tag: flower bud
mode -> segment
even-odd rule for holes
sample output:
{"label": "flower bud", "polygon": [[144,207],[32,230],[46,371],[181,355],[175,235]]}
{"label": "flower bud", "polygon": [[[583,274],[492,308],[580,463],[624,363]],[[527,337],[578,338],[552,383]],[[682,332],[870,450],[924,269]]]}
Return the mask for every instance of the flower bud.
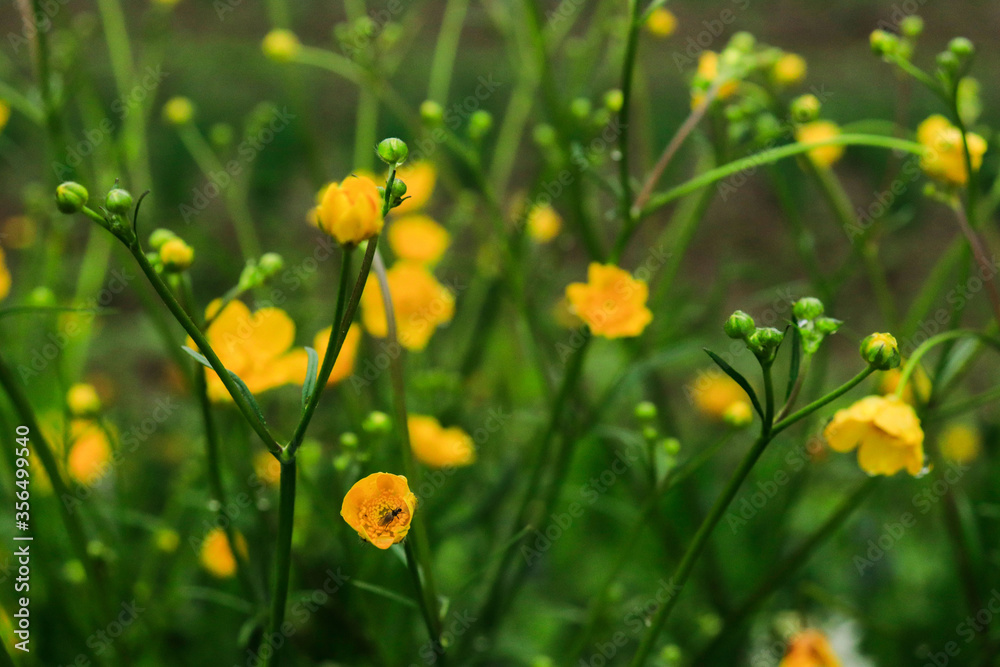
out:
{"label": "flower bud", "polygon": [[67,405],[71,414],[75,417],[81,417],[92,416],[100,412],[101,408],[101,402],[97,392],[93,385],[85,383],[78,383],[71,386],[67,394]]}
{"label": "flower bud", "polygon": [[771,327],[757,329],[747,337],[747,344],[749,348],[762,363],[769,363],[773,361],[778,347],[781,343],[784,335],[782,331],[776,329]]}
{"label": "flower bud", "polygon": [[132,196],[128,191],[118,188],[113,188],[106,196],[105,205],[109,212],[118,215],[126,215],[131,211],[133,204],[133,200]]}
{"label": "flower bud", "polygon": [[356,448],[359,444],[359,440],[356,434],[352,432],[346,432],[341,435],[339,440],[341,447],[348,448]]}
{"label": "flower bud", "polygon": [[493,117],[487,110],[477,110],[470,116],[468,128],[468,133],[471,139],[480,139],[489,132],[493,125]]}
{"label": "flower bud", "polygon": [[439,125],[443,122],[444,110],[440,104],[432,100],[425,100],[420,107],[420,115],[423,122],[428,126],[435,127]]}
{"label": "flower bud", "polygon": [[642,436],[644,440],[650,443],[656,441],[659,436],[658,430],[653,426],[645,426],[641,431]]}
{"label": "flower bud", "polygon": [[270,59],[274,61],[283,63],[292,61],[301,49],[301,43],[294,33],[285,29],[274,29],[265,36],[262,43],[262,49],[265,55]]}
{"label": "flower bud", "polygon": [[284,268],[284,262],[282,257],[277,253],[270,252],[262,255],[258,263],[258,268],[264,279],[274,276]]}
{"label": "flower bud", "polygon": [[753,318],[748,314],[741,310],[737,310],[729,317],[724,326],[724,330],[727,336],[734,339],[741,339],[745,338],[755,331],[755,324]]}
{"label": "flower bud", "polygon": [[362,426],[364,432],[374,434],[386,434],[391,430],[392,424],[388,415],[380,411],[372,411],[364,420]]}
{"label": "flower bud", "polygon": [[622,108],[624,101],[623,92],[619,89],[613,89],[608,91],[604,96],[604,102],[605,108],[614,113],[618,113]]}
{"label": "flower bud", "polygon": [[370,179],[363,177],[350,177],[339,183],[332,183],[325,190],[317,212],[317,220],[319,228],[334,237],[339,243],[355,245],[380,233],[384,223],[382,212],[382,197],[378,188]]}
{"label": "flower bud", "polygon": [[408,155],[408,148],[406,144],[403,140],[396,138],[388,138],[381,141],[376,148],[377,155],[385,162],[390,165],[398,166],[404,162]]}
{"label": "flower bud", "polygon": [[194,256],[194,250],[182,238],[175,237],[166,241],[159,249],[159,258],[162,263],[165,270],[173,272],[180,272],[189,268],[193,262]]}
{"label": "flower bud", "polygon": [[149,235],[149,244],[153,249],[158,250],[168,241],[177,237],[171,230],[163,228],[157,228]]}
{"label": "flower bud", "polygon": [[532,136],[535,143],[540,146],[545,147],[551,146],[555,144],[557,136],[554,128],[548,124],[540,124],[534,127]]}
{"label": "flower bud", "polygon": [[643,421],[649,421],[655,419],[657,415],[657,408],[652,402],[644,401],[636,405],[634,412],[636,418]]}
{"label": "flower bud", "polygon": [[860,347],[861,356],[872,366],[879,370],[889,370],[899,366],[901,358],[896,339],[891,334],[885,333],[873,333],[862,340]]}
{"label": "flower bud", "polygon": [[660,444],[665,453],[671,456],[676,456],[680,451],[681,447],[681,443],[677,438],[669,437],[663,439]]}
{"label": "flower bud", "polygon": [[946,73],[952,74],[957,71],[960,66],[959,58],[952,51],[944,51],[937,55],[936,60],[938,67]]}
{"label": "flower bud", "polygon": [[923,32],[924,24],[923,19],[919,16],[912,14],[903,18],[903,19],[900,23],[900,30],[903,35],[909,38],[916,38]]}
{"label": "flower bud", "polygon": [[744,53],[748,53],[753,49],[756,44],[756,38],[750,33],[746,31],[739,31],[732,36],[726,48],[730,48]]}
{"label": "flower bud", "polygon": [[189,98],[181,96],[170,98],[164,105],[163,110],[163,117],[169,123],[175,125],[182,125],[191,121],[194,115],[194,106]]}
{"label": "flower bud", "polygon": [[790,106],[790,111],[793,118],[796,122],[803,123],[807,123],[816,119],[819,115],[821,104],[817,97],[812,94],[807,94],[798,97],[793,100]]}
{"label": "flower bud", "polygon": [[570,111],[573,116],[579,119],[586,119],[589,115],[592,109],[591,101],[585,97],[577,97],[570,102]]}
{"label": "flower bud", "polygon": [[62,213],[69,214],[79,212],[85,205],[89,198],[89,194],[85,187],[78,183],[74,182],[65,182],[56,187],[56,201],[57,207]]}
{"label": "flower bud", "polygon": [[820,300],[814,297],[804,297],[795,302],[793,306],[793,314],[797,320],[814,320],[824,314],[824,305]]}
{"label": "flower bud", "polygon": [[228,146],[233,142],[234,136],[234,130],[232,126],[226,123],[219,122],[213,124],[209,131],[209,140],[215,147],[224,148]]}
{"label": "flower bud", "polygon": [[33,289],[28,295],[27,302],[30,306],[41,307],[50,307],[56,305],[56,298],[54,292],[48,287],[40,286]]}
{"label": "flower bud", "polygon": [[960,61],[965,60],[972,56],[974,52],[974,45],[969,39],[962,37],[956,37],[951,40],[948,45],[948,51],[956,56]]}
{"label": "flower bud", "polygon": [[872,51],[875,55],[884,56],[892,54],[897,49],[899,41],[897,36],[884,30],[879,29],[874,31],[870,35],[870,44]]}
{"label": "flower bud", "polygon": [[753,422],[753,413],[751,405],[747,402],[743,400],[738,400],[729,405],[725,410],[723,414],[723,421],[728,425],[734,428],[744,428]]}
{"label": "flower bud", "polygon": [[815,327],[818,332],[824,335],[829,335],[835,333],[840,328],[843,323],[843,321],[834,318],[826,317],[818,317],[814,323]]}

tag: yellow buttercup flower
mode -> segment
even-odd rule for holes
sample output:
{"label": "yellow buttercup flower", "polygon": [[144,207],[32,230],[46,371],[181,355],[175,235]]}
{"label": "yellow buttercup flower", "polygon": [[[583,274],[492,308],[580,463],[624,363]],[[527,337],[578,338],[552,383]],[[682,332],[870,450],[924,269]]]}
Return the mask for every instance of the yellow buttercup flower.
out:
{"label": "yellow buttercup flower", "polygon": [[436,167],[431,163],[424,160],[406,164],[398,169],[395,175],[407,185],[406,197],[401,204],[392,210],[398,214],[407,214],[417,212],[426,206],[434,190],[437,176]]}
{"label": "yellow buttercup flower", "polygon": [[805,79],[807,68],[806,60],[800,55],[791,53],[784,53],[774,64],[771,71],[771,76],[775,83],[784,86],[791,86],[796,85]]}
{"label": "yellow buttercup flower", "polygon": [[77,416],[93,415],[101,410],[101,401],[97,391],[93,385],[86,383],[78,383],[71,386],[67,394],[67,405],[72,415]]}
{"label": "yellow buttercup flower", "polygon": [[[796,141],[803,144],[817,142],[837,137],[841,133],[838,125],[830,121],[824,120],[818,120],[799,126],[796,130],[795,135]],[[814,164],[823,168],[828,168],[840,159],[845,149],[842,145],[829,145],[811,149],[807,154]]]}
{"label": "yellow buttercup flower", "polygon": [[412,450],[416,459],[428,466],[438,468],[464,466],[473,463],[475,459],[475,450],[471,436],[458,427],[443,428],[435,417],[417,415],[410,415],[407,421]]}
{"label": "yellow buttercup flower", "polygon": [[527,227],[530,237],[537,243],[542,244],[547,243],[553,239],[559,234],[562,224],[562,219],[556,210],[549,204],[533,206],[527,215]]}
{"label": "yellow buttercup flower", "polygon": [[[349,328],[326,385],[333,385],[349,377],[353,373],[361,338],[361,330],[357,324],[352,324]],[[313,347],[316,351],[321,365],[326,352],[332,327],[327,327],[316,334],[313,343]],[[304,383],[308,365],[308,361],[305,350],[295,350],[291,354],[296,355],[298,371],[295,381],[298,385]]]}
{"label": "yellow buttercup flower", "polygon": [[[227,369],[237,374],[254,394],[294,382],[299,377],[302,358],[298,353],[290,352],[295,336],[295,325],[283,310],[276,308],[263,308],[252,314],[242,301],[232,301],[213,320],[206,331],[206,335],[212,347]],[[217,402],[231,401],[231,397],[216,373],[207,368],[208,396]],[[210,318],[216,305],[210,304],[205,316]],[[188,346],[194,348],[194,342],[188,338]]]}
{"label": "yellow buttercup flower", "polygon": [[[910,377],[907,386],[902,390],[901,398],[907,403],[913,405],[924,403],[929,399],[932,387],[930,379],[922,366],[917,365]],[[900,361],[900,367],[880,372],[876,389],[877,393],[884,395],[894,394],[898,386],[902,374],[900,369],[905,365],[906,359]]]}
{"label": "yellow buttercup flower", "polygon": [[[437,327],[451,321],[454,313],[454,295],[437,281],[427,268],[419,264],[403,261],[395,264],[386,272],[396,320],[397,334],[400,344],[410,350],[423,350]],[[378,337],[385,337],[388,332],[380,285],[375,277],[371,276],[361,297],[362,323],[369,333]]]}
{"label": "yellow buttercup flower", "polygon": [[[930,178],[949,185],[961,186],[967,183],[968,177],[961,131],[941,115],[932,115],[923,121],[917,128],[917,139],[925,148],[920,161],[921,168]],[[973,170],[979,171],[987,146],[986,142],[979,134],[967,133],[965,139],[968,145],[969,155]]]}
{"label": "yellow buttercup flower", "polygon": [[978,430],[968,425],[960,423],[956,423],[948,426],[940,435],[939,448],[942,455],[947,460],[962,464],[970,462],[977,458],[982,448],[982,437]]}
{"label": "yellow buttercup flower", "polygon": [[665,8],[660,7],[651,12],[645,23],[646,30],[652,35],[659,38],[666,38],[672,35],[676,31],[677,25],[677,18],[672,12]]}
{"label": "yellow buttercup flower", "polygon": [[274,486],[278,485],[280,478],[281,465],[271,453],[265,450],[258,450],[254,456],[252,464],[254,472],[260,480],[269,485]]}
{"label": "yellow buttercup flower", "polygon": [[848,452],[858,447],[858,465],[870,475],[891,475],[903,469],[915,476],[923,470],[924,462],[923,442],[924,436],[919,419],[912,407],[896,397],[869,396],[860,400],[848,408],[838,411],[824,431],[824,436],[832,449],[839,452]]}
{"label": "yellow buttercup flower", "polygon": [[389,244],[397,259],[407,260],[429,265],[436,264],[450,245],[450,236],[444,228],[428,216],[420,214],[413,214],[394,220],[389,227],[387,234]]}
{"label": "yellow buttercup flower", "polygon": [[177,236],[166,241],[159,249],[159,259],[167,270],[172,271],[183,271],[189,268],[193,262],[194,256],[194,249],[182,239]]}
{"label": "yellow buttercup flower", "polygon": [[11,288],[12,282],[11,274],[7,266],[5,255],[2,248],[0,248],[0,300],[5,299],[9,294]]}
{"label": "yellow buttercup flower", "polygon": [[401,542],[407,535],[417,503],[417,498],[409,489],[406,477],[387,473],[374,473],[356,482],[348,492],[343,501],[341,515],[348,524],[364,539],[380,549],[387,549],[393,544]]}
{"label": "yellow buttercup flower", "polygon": [[291,62],[301,49],[301,44],[295,33],[285,29],[274,29],[265,36],[262,43],[262,50],[267,57],[277,62]]}
{"label": "yellow buttercup flower", "polygon": [[333,183],[326,187],[317,212],[318,227],[332,236],[341,244],[357,244],[381,232],[383,224],[382,201],[375,183],[366,177],[350,176],[340,183]]}
{"label": "yellow buttercup flower", "polygon": [[[713,84],[719,73],[719,55],[712,51],[704,50],[699,57],[696,76],[700,80]],[[726,80],[719,88],[716,99],[723,100],[729,98],[738,90],[739,82],[735,80]],[[699,107],[703,102],[705,97],[705,91],[697,88],[692,92],[692,109]]]}
{"label": "yellow buttercup flower", "polygon": [[837,657],[825,635],[817,630],[807,629],[796,634],[789,642],[787,652],[778,667],[840,667],[841,663]]}
{"label": "yellow buttercup flower", "polygon": [[[217,578],[229,578],[235,575],[237,568],[237,562],[225,531],[221,528],[213,528],[205,537],[200,548],[199,561],[204,569]],[[245,558],[247,555],[247,543],[241,534],[235,533],[236,547]]]}
{"label": "yellow buttercup flower", "polygon": [[572,309],[589,327],[593,334],[608,338],[631,337],[640,335],[652,319],[652,313],[646,306],[648,287],[644,281],[636,280],[626,271],[616,266],[592,262],[588,268],[588,283],[571,283],[566,289],[566,295]]}
{"label": "yellow buttercup flower", "polygon": [[712,368],[699,373],[697,377],[686,386],[685,392],[689,399],[702,414],[717,419],[724,419],[730,410],[742,410],[742,408],[732,408],[738,404],[749,404],[746,392],[730,377],[716,368]]}
{"label": "yellow buttercup flower", "polygon": [[67,459],[67,470],[69,477],[83,485],[91,485],[105,475],[111,459],[111,449],[107,434],[100,424],[91,420],[74,419],[70,424],[70,436],[72,444]]}

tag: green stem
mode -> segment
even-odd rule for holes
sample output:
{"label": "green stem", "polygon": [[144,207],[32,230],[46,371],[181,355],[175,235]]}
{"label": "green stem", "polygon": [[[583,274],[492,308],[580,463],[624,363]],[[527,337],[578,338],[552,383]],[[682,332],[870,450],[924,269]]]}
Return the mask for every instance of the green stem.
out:
{"label": "green stem", "polygon": [[428,88],[428,99],[444,105],[447,101],[452,74],[457,54],[461,31],[469,5],[469,0],[448,0],[441,23],[441,27],[434,51]]}
{"label": "green stem", "polygon": [[771,431],[771,435],[775,436],[798,421],[831,402],[856,386],[876,370],[873,366],[869,366],[856,375],[856,376],[840,387],[829,394],[812,402],[785,418],[775,423]]}
{"label": "green stem", "polygon": [[937,421],[943,421],[965,413],[966,412],[977,408],[983,405],[987,405],[1000,400],[1000,386],[999,386],[972,397],[946,405],[944,405],[934,411],[927,419]]}
{"label": "green stem", "polygon": [[931,349],[937,345],[956,339],[964,337],[975,337],[999,350],[1000,350],[1000,340],[990,335],[967,329],[957,329],[933,336],[917,347],[909,357],[901,373],[899,382],[896,388],[895,395],[900,397],[921,358]]}
{"label": "green stem", "polygon": [[[620,205],[623,228],[621,236],[625,236],[634,225],[632,207],[632,194],[629,157],[629,128],[635,65],[637,60],[640,9],[638,0],[629,0],[628,9],[628,28],[621,81],[622,105],[619,114],[620,129],[619,138],[619,157]],[[616,261],[621,252],[617,244],[610,261]]]}
{"label": "green stem", "polygon": [[419,606],[436,655],[441,664],[445,665],[445,653],[440,641],[441,634],[440,621],[435,607],[429,605],[427,587],[421,576],[421,567],[410,541],[406,540],[403,544],[408,568],[420,601]]}
{"label": "green stem", "polygon": [[[269,636],[284,636],[282,629],[287,601],[289,585],[296,485],[296,462],[294,458],[280,461],[279,521],[274,568],[274,578],[270,617]],[[280,648],[274,647],[270,660],[266,663],[270,667],[275,667],[280,663]]]}
{"label": "green stem", "polygon": [[961,230],[966,239],[983,276],[983,282],[986,286],[996,322],[1000,325],[1000,297],[994,279],[994,270],[991,261],[987,258],[985,250],[980,239],[971,226],[964,207],[959,201],[953,208]]}
{"label": "green stem", "polygon": [[772,362],[761,363],[764,383],[765,395],[765,409],[762,423],[761,438],[767,438],[770,434],[774,425],[774,413],[775,405],[772,374]]}

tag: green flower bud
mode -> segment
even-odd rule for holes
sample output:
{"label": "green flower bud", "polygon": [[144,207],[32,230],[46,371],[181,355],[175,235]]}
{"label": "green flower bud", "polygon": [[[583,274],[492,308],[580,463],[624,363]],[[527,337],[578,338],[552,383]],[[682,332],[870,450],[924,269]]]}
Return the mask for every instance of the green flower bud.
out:
{"label": "green flower bud", "polygon": [[232,126],[226,123],[214,123],[209,130],[209,137],[212,144],[218,147],[224,147],[228,146],[232,143],[234,136],[234,130]]}
{"label": "green flower bud", "polygon": [[956,56],[960,60],[965,60],[971,57],[974,52],[974,45],[969,39],[962,37],[956,37],[951,40],[948,45],[948,51]]}
{"label": "green flower bud", "polygon": [[681,446],[681,442],[676,438],[670,437],[662,440],[660,444],[665,453],[671,456],[675,456],[680,452]]}
{"label": "green flower bud", "polygon": [[590,100],[584,97],[577,97],[570,102],[570,111],[572,115],[580,119],[585,119],[590,115],[592,108]]}
{"label": "green flower bud", "polygon": [[642,429],[642,435],[644,439],[648,442],[653,442],[660,436],[656,428],[652,426],[648,426]]}
{"label": "green flower bud", "polygon": [[545,124],[538,124],[533,131],[533,139],[537,145],[544,147],[553,146],[557,137],[555,130],[551,125]]}
{"label": "green flower bud", "polygon": [[429,126],[434,127],[438,126],[443,122],[444,110],[440,104],[432,100],[425,100],[420,107],[420,115],[423,122]]}
{"label": "green flower bud", "polygon": [[623,92],[618,89],[612,89],[607,92],[604,97],[604,104],[607,109],[612,112],[615,113],[619,112],[623,106],[624,100]]}
{"label": "green flower bud", "polygon": [[815,120],[819,115],[821,108],[821,103],[815,95],[807,94],[798,97],[791,102],[790,109],[791,115],[796,122],[805,123]]}
{"label": "green flower bud", "polygon": [[80,584],[86,581],[86,571],[82,562],[77,559],[73,559],[66,562],[62,569],[62,575],[65,580],[73,584]]}
{"label": "green flower bud", "polygon": [[284,268],[284,259],[277,253],[270,252],[262,255],[258,263],[258,268],[262,275],[266,279],[275,275]]}
{"label": "green flower bud", "polygon": [[875,55],[884,56],[889,55],[895,52],[899,44],[899,40],[897,36],[884,30],[875,30],[870,35],[870,44],[872,51]]}
{"label": "green flower bud", "polygon": [[29,293],[27,301],[29,305],[37,307],[49,307],[56,304],[56,298],[54,292],[48,287],[41,286],[35,288]]}
{"label": "green flower bud", "polygon": [[89,198],[89,194],[86,188],[78,183],[70,181],[60,184],[56,190],[56,201],[57,207],[62,213],[71,214],[78,212],[85,206]]}
{"label": "green flower bud", "polygon": [[133,200],[132,196],[127,190],[116,188],[108,192],[106,198],[105,205],[109,212],[118,215],[125,215],[131,211],[133,204]]}
{"label": "green flower bud", "polygon": [[636,405],[634,412],[636,418],[640,420],[647,421],[655,419],[657,415],[657,408],[652,402],[644,401]]}
{"label": "green flower bud", "polygon": [[937,55],[936,60],[938,67],[943,71],[950,74],[956,72],[960,66],[959,58],[952,51],[944,51]]}
{"label": "green flower bud", "polygon": [[660,660],[664,662],[669,667],[679,664],[682,657],[682,652],[679,646],[673,644],[669,644],[662,649],[660,655]]}
{"label": "green flower bud", "polygon": [[756,39],[751,33],[744,31],[739,31],[732,36],[727,46],[727,47],[744,53],[748,53],[753,49],[756,44]]}
{"label": "green flower bud", "polygon": [[384,434],[389,432],[392,428],[392,424],[388,415],[379,411],[373,411],[363,420],[362,428],[364,432],[374,434]]}
{"label": "green flower bud", "polygon": [[468,134],[473,139],[479,139],[486,135],[493,127],[493,116],[487,110],[477,110],[470,116],[468,128]]}
{"label": "green flower bud", "polygon": [[824,314],[824,305],[820,300],[814,297],[804,297],[795,302],[793,306],[793,314],[797,320],[814,320]]}
{"label": "green flower bud", "polygon": [[922,18],[916,15],[907,15],[900,23],[900,30],[903,35],[909,38],[917,38],[922,32],[924,27],[924,23]]}
{"label": "green flower bud", "polygon": [[824,335],[834,334],[843,324],[843,321],[834,318],[826,317],[820,317],[815,320],[814,324],[816,331]]}
{"label": "green flower bud", "polygon": [[399,166],[405,161],[408,155],[408,148],[406,144],[403,140],[396,138],[388,138],[381,141],[378,145],[376,151],[380,159],[390,165]]}
{"label": "green flower bud", "polygon": [[741,310],[737,310],[729,317],[724,326],[724,330],[727,336],[734,339],[744,339],[755,331],[755,324],[753,318],[748,314]]}
{"label": "green flower bud", "polygon": [[341,435],[339,441],[341,446],[345,448],[355,448],[358,446],[359,442],[357,435],[352,432],[346,432]]}
{"label": "green flower bud", "polygon": [[896,339],[889,333],[873,333],[861,341],[860,352],[863,359],[878,370],[889,370],[899,366],[901,357]]}
{"label": "green flower bud", "polygon": [[762,363],[769,363],[773,361],[778,347],[781,343],[784,335],[782,331],[776,329],[771,327],[757,329],[747,337],[747,344],[749,348]]}
{"label": "green flower bud", "polygon": [[159,250],[162,245],[168,241],[176,237],[176,235],[171,230],[163,228],[157,228],[149,235],[149,244],[154,250]]}
{"label": "green flower bud", "polygon": [[406,195],[407,187],[404,181],[396,177],[393,181],[391,194],[393,199],[399,199]]}

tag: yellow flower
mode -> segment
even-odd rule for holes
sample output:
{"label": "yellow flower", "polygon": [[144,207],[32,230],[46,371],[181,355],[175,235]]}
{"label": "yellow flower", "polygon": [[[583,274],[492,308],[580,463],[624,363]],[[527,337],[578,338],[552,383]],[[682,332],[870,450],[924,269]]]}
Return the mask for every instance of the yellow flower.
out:
{"label": "yellow flower", "polygon": [[0,132],[5,127],[10,117],[11,111],[9,104],[2,100],[0,100]]}
{"label": "yellow flower", "polygon": [[[227,370],[234,372],[244,381],[250,391],[255,394],[296,381],[300,373],[301,356],[295,352],[289,352],[295,337],[295,325],[283,310],[276,308],[263,308],[252,314],[242,301],[232,301],[213,319],[206,332],[207,338]],[[207,375],[209,397],[214,401],[221,402],[230,401],[231,397],[216,373],[208,368]],[[210,317],[217,304],[210,304],[206,312],[206,317]],[[194,343],[188,338],[188,346],[194,348]]]}
{"label": "yellow flower", "polygon": [[839,452],[848,452],[858,447],[858,465],[870,475],[891,475],[903,469],[915,476],[920,473],[924,466],[923,440],[924,436],[918,417],[912,407],[896,397],[869,396],[860,400],[848,408],[838,411],[824,431],[824,436],[832,449]]}
{"label": "yellow flower", "polygon": [[956,423],[948,426],[941,434],[939,448],[945,459],[961,464],[971,462],[977,458],[982,448],[982,439],[978,430],[965,424]]}
{"label": "yellow flower", "polygon": [[[963,142],[961,131],[941,115],[932,115],[923,121],[917,128],[917,140],[925,147],[920,162],[921,167],[930,178],[946,184],[958,186],[964,185],[968,180],[968,171],[966,167]],[[987,146],[986,142],[980,135],[967,132],[966,137],[972,169],[979,171]]]}
{"label": "yellow flower", "polygon": [[262,50],[267,57],[277,62],[289,62],[295,58],[301,48],[301,44],[294,33],[285,29],[274,29],[267,33],[262,42]]}
{"label": "yellow flower", "polygon": [[166,241],[159,249],[159,257],[165,268],[171,271],[183,271],[189,268],[193,262],[194,256],[194,252],[193,248],[180,238],[175,237]]}
{"label": "yellow flower", "polygon": [[807,65],[805,60],[801,55],[790,53],[784,53],[774,64],[771,71],[772,79],[778,84],[784,86],[792,86],[797,84],[804,80],[807,70]]}
{"label": "yellow flower", "polygon": [[807,629],[798,633],[790,640],[787,651],[778,667],[840,667],[841,665],[829,642],[823,634],[817,630]]}
{"label": "yellow flower", "polygon": [[170,99],[166,102],[163,108],[163,114],[164,118],[168,123],[176,125],[182,125],[191,121],[194,115],[194,106],[190,99],[186,97],[178,96]]}
{"label": "yellow flower", "polygon": [[410,415],[407,421],[412,450],[415,456],[421,463],[434,468],[465,466],[475,462],[475,451],[472,438],[464,431],[457,427],[443,428],[435,417],[416,415]]}
{"label": "yellow flower", "polygon": [[[431,272],[425,267],[416,263],[403,261],[395,264],[386,272],[396,321],[397,333],[400,344],[410,350],[423,350],[437,327],[451,321],[454,313],[454,295],[437,281]],[[380,286],[376,278],[371,275],[361,298],[362,322],[366,330],[375,337],[387,336],[387,325]]]}
{"label": "yellow flower", "polygon": [[[218,578],[229,578],[235,575],[237,567],[237,562],[225,531],[221,528],[213,528],[205,537],[202,543],[199,558],[202,567],[212,575]],[[247,543],[241,534],[235,533],[236,547],[245,558],[247,554]]]}
{"label": "yellow flower", "polygon": [[[903,390],[901,397],[907,403],[913,405],[926,402],[929,398],[932,386],[930,379],[922,367],[917,365],[910,377],[908,384]],[[877,393],[884,395],[894,394],[901,378],[901,367],[905,365],[905,360],[901,360],[900,367],[879,373],[878,382],[876,388]]]}
{"label": "yellow flower", "polygon": [[278,484],[280,480],[281,465],[271,453],[265,450],[258,450],[254,456],[252,464],[255,473],[260,480],[269,485],[274,486]]}
{"label": "yellow flower", "polygon": [[593,334],[608,338],[631,337],[640,335],[652,319],[652,313],[646,306],[648,287],[644,281],[635,280],[628,272],[614,265],[604,265],[594,262],[588,266],[588,283],[571,283],[566,289],[566,295],[572,309],[590,328]]}
{"label": "yellow flower", "polygon": [[79,483],[85,485],[90,485],[96,482],[107,472],[107,468],[111,459],[111,449],[106,432],[96,421],[76,419],[70,423],[70,436],[72,444],[67,461],[67,470],[70,477]]}
{"label": "yellow flower", "polygon": [[556,237],[560,231],[562,223],[562,219],[556,210],[550,204],[533,206],[528,214],[527,223],[529,235],[534,241],[540,244],[547,243]]}
{"label": "yellow flower", "polygon": [[[696,78],[712,85],[719,74],[719,55],[713,51],[705,50],[700,54],[697,69]],[[735,80],[726,80],[720,87],[717,94],[717,99],[722,100],[732,96],[738,89],[739,82]],[[692,109],[697,108],[703,103],[706,91],[696,88],[692,94]]]}
{"label": "yellow flower", "polygon": [[0,250],[0,300],[5,299],[9,294],[12,283],[12,277],[6,263],[5,255],[1,247]]}
{"label": "yellow flower", "polygon": [[751,424],[753,420],[753,409],[751,403],[745,400],[737,400],[729,405],[725,410],[722,417],[726,423],[735,428],[742,428]]}
{"label": "yellow flower", "polygon": [[651,12],[645,23],[646,30],[652,35],[659,38],[666,38],[670,36],[675,32],[677,25],[677,20],[675,15],[667,9],[661,7]]}
{"label": "yellow flower", "polygon": [[450,235],[442,226],[426,215],[412,214],[398,219],[392,222],[387,233],[388,241],[397,259],[414,261],[422,264],[435,265],[450,245]]}
{"label": "yellow flower", "polygon": [[[817,120],[798,127],[795,133],[796,140],[801,143],[810,143],[831,139],[840,135],[840,128],[834,122],[823,120]],[[839,160],[845,149],[842,145],[829,145],[810,150],[807,154],[816,166],[825,168],[829,167]]]}
{"label": "yellow flower", "polygon": [[424,161],[418,161],[405,165],[397,170],[396,174],[407,186],[406,199],[397,207],[392,210],[398,214],[405,214],[417,212],[427,204],[433,192],[436,182],[436,169],[431,162]]}
{"label": "yellow flower", "polygon": [[333,182],[325,190],[317,212],[318,226],[342,244],[357,244],[381,232],[383,224],[382,203],[377,187],[373,181],[365,177],[350,176],[339,184]]}
{"label": "yellow flower", "polygon": [[387,473],[374,473],[356,482],[345,496],[342,506],[341,515],[348,524],[364,539],[380,549],[387,549],[393,544],[401,542],[407,535],[417,502],[417,498],[409,489],[406,477]]}
{"label": "yellow flower", "polygon": [[705,415],[717,419],[725,419],[727,414],[731,410],[739,410],[743,408],[732,408],[737,404],[746,404],[748,400],[746,392],[733,380],[727,375],[714,367],[699,373],[696,379],[687,385],[685,392],[698,410]]}
{"label": "yellow flower", "polygon": [[71,386],[67,394],[67,405],[72,415],[77,416],[93,415],[101,410],[101,402],[97,390],[93,385],[86,383],[78,383]]}

